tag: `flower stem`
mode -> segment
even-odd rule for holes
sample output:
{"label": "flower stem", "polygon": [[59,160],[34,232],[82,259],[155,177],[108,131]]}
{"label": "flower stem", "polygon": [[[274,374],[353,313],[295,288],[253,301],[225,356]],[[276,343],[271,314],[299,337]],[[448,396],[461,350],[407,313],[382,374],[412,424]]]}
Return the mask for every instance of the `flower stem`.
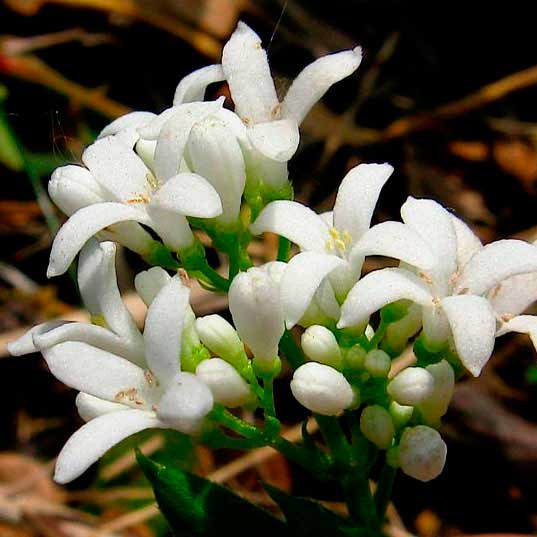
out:
{"label": "flower stem", "polygon": [[396,476],[397,470],[385,462],[383,467],[377,484],[377,488],[374,497],[374,503],[375,501],[377,515],[380,523],[384,521],[386,510],[390,500],[394,482]]}
{"label": "flower stem", "polygon": [[297,369],[301,365],[305,363],[305,359],[303,354],[301,350],[294,339],[292,333],[288,330],[286,330],[283,335],[280,341],[279,346],[281,351],[285,356],[293,369]]}
{"label": "flower stem", "polygon": [[287,262],[289,258],[291,245],[290,241],[287,238],[280,236],[278,240],[278,245],[277,260],[280,261]]}

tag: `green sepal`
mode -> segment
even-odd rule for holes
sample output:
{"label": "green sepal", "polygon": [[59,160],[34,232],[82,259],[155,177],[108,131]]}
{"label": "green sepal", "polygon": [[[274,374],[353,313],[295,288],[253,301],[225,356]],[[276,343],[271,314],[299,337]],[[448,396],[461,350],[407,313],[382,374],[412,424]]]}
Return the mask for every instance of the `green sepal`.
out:
{"label": "green sepal", "polygon": [[314,535],[336,537],[371,537],[375,534],[366,528],[356,526],[354,522],[348,518],[343,517],[323,506],[320,502],[307,498],[292,496],[263,482],[264,489],[279,506],[284,514],[289,533],[296,537],[310,537]]}
{"label": "green sepal", "polygon": [[179,261],[174,257],[172,253],[165,245],[155,240],[151,245],[149,252],[142,257],[150,266],[159,266],[168,269],[175,270],[181,267]]}
{"label": "green sepal", "polygon": [[175,537],[189,536],[198,537],[220,537],[224,535],[232,535],[236,537],[251,537],[253,531],[257,537],[273,537],[277,535],[284,537],[290,537],[283,522],[261,509],[241,498],[224,487],[188,472],[159,464],[146,457],[138,450],[136,454],[138,462],[147,478],[152,484],[157,502]]}
{"label": "green sepal", "polygon": [[382,320],[386,323],[393,323],[399,321],[407,315],[409,306],[413,303],[409,300],[399,300],[389,304],[382,308],[380,314]]}

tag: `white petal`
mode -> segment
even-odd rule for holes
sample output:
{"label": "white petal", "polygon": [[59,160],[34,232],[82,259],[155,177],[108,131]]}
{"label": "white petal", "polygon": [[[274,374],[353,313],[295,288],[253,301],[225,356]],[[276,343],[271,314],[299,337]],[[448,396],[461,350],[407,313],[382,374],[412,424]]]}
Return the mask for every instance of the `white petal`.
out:
{"label": "white petal", "polygon": [[510,332],[524,333],[529,335],[534,346],[537,350],[537,316],[531,315],[521,315],[513,317],[510,321],[503,323],[496,336],[500,336]]}
{"label": "white petal", "polygon": [[496,319],[493,311],[487,299],[469,294],[468,296],[453,296],[442,299],[441,303],[450,325],[457,353],[463,365],[474,376],[478,376],[493,352],[496,328]]}
{"label": "white petal", "polygon": [[494,242],[487,245],[473,256],[464,268],[456,286],[456,292],[461,293],[469,292],[473,294],[481,295],[494,287],[504,280],[515,275],[533,272],[537,272],[537,246],[518,240],[508,239]]}
{"label": "white petal", "polygon": [[299,133],[297,123],[293,120],[283,120],[271,121],[255,124],[248,132],[249,140],[256,149],[265,156],[279,162],[287,162],[295,153],[298,147],[299,141]]}
{"label": "white petal", "polygon": [[11,356],[20,356],[36,352],[39,350],[35,345],[33,339],[36,334],[41,333],[45,333],[49,331],[65,325],[67,321],[56,320],[39,324],[33,327],[17,339],[8,343],[7,349]]}
{"label": "white petal", "polygon": [[199,121],[215,113],[222,107],[223,99],[216,100],[218,101],[189,103],[176,107],[176,110],[169,117],[163,125],[159,133],[154,158],[154,167],[156,175],[159,180],[164,182],[178,173],[188,139],[193,125]]}
{"label": "white petal", "polygon": [[293,82],[286,95],[282,107],[282,117],[294,119],[299,125],[314,104],[319,101],[329,88],[335,83],[352,74],[360,65],[362,58],[362,52],[360,46],[353,49],[321,57],[303,69]]}
{"label": "white petal", "polygon": [[[112,402],[121,402],[130,406],[150,407],[150,387],[144,375],[144,370],[127,360],[121,357],[81,342],[65,342],[43,350],[42,352],[52,374],[62,382],[72,388]],[[125,392],[135,394],[132,401]],[[143,405],[136,405],[136,401],[141,401]]]}
{"label": "white petal", "polygon": [[271,75],[266,53],[262,47],[260,37],[243,22],[239,22],[236,29],[222,50],[222,67],[226,77],[235,106],[235,112],[248,124],[273,120],[273,115],[278,108],[279,103]]}
{"label": "white petal", "polygon": [[188,144],[188,162],[192,170],[206,179],[214,188],[220,197],[223,213],[219,220],[226,222],[236,222],[239,216],[242,195],[244,190],[246,179],[245,163],[239,143],[235,138],[229,128],[221,121],[214,118],[209,118],[196,124],[192,129]]}
{"label": "white petal", "polygon": [[334,218],[333,211],[327,211],[320,214],[319,215],[321,219],[322,219],[329,228],[334,226]]}
{"label": "white petal", "polygon": [[401,208],[401,215],[404,222],[408,226],[423,238],[435,255],[438,262],[435,271],[447,278],[457,270],[457,240],[454,227],[450,213],[439,204],[432,200],[409,197]]}
{"label": "white petal", "polygon": [[303,252],[292,258],[288,265],[281,282],[281,295],[286,324],[288,329],[295,325],[302,317],[306,311],[322,281],[332,271],[339,266],[343,266],[347,263],[338,257],[326,254],[320,254],[316,252]]}
{"label": "white petal", "polygon": [[350,233],[353,242],[355,242],[369,229],[372,215],[381,190],[384,185],[393,172],[393,167],[388,164],[361,164],[348,171],[339,188],[333,212],[334,225],[342,234],[345,230]]}
{"label": "white petal", "polygon": [[532,304],[537,300],[537,272],[530,273],[513,276],[499,283],[495,288],[491,290],[488,297],[491,304],[496,313],[500,316],[505,315],[518,315],[526,310]]}
{"label": "white petal", "polygon": [[303,205],[294,201],[279,200],[268,204],[262,211],[254,223],[250,226],[250,230],[255,236],[265,232],[272,232],[287,238],[304,250],[314,250],[320,252],[325,252],[325,246],[330,237],[328,233],[328,228],[322,219],[315,212]]}
{"label": "white petal", "polygon": [[127,201],[147,193],[150,189],[147,177],[150,172],[137,154],[112,136],[99,139],[87,148],[82,155],[82,160],[101,187],[118,201]]}
{"label": "white petal", "polygon": [[161,238],[166,246],[173,251],[178,252],[192,245],[194,240],[194,236],[186,217],[179,213],[164,209],[155,204],[150,207],[150,226]]}
{"label": "white petal", "polygon": [[152,236],[138,223],[130,221],[126,221],[117,223],[107,227],[106,230],[101,230],[98,234],[99,240],[116,242],[137,253],[143,256],[148,253],[148,249],[154,242]]}
{"label": "white petal", "polygon": [[124,410],[103,415],[87,423],[70,437],[60,453],[56,465],[54,478],[57,483],[63,484],[73,480],[83,473],[112,447],[128,436],[149,428],[163,427],[161,423],[156,417],[154,413],[135,410]]}
{"label": "white petal", "polygon": [[190,290],[181,281],[178,275],[170,280],[160,291],[151,304],[147,312],[144,335],[146,359],[150,369],[156,376],[164,387],[167,387],[180,370],[181,341],[186,311],[189,303]]}
{"label": "white petal", "polygon": [[83,420],[87,422],[104,414],[115,412],[122,410],[126,410],[125,406],[119,403],[112,402],[95,397],[86,393],[80,392],[77,396],[75,401],[79,415]]}
{"label": "white petal", "polygon": [[135,111],[124,115],[116,119],[106,126],[99,134],[97,138],[103,138],[108,136],[115,135],[121,131],[129,129],[137,129],[145,126],[157,117],[154,113],[143,111]]}
{"label": "white petal", "polygon": [[248,177],[252,177],[266,186],[277,191],[288,186],[288,173],[287,162],[280,162],[267,157],[255,148],[253,146],[249,153],[244,153]]}
{"label": "white petal", "polygon": [[153,208],[158,208],[163,209],[183,215],[204,218],[211,218],[219,215],[222,211],[222,206],[218,194],[212,185],[204,178],[194,173],[181,173],[169,179],[158,191],[153,197],[148,207],[148,212],[151,214]]}
{"label": "white petal", "polygon": [[186,434],[194,434],[201,428],[203,418],[212,410],[214,400],[210,389],[203,381],[198,378],[194,374],[182,372],[175,377],[160,401],[158,407],[157,415],[166,425]]}
{"label": "white petal", "polygon": [[474,254],[478,252],[483,247],[480,240],[473,232],[468,225],[458,218],[453,215],[450,215],[455,230],[457,242],[457,264],[460,271],[463,268]]}
{"label": "white petal", "polygon": [[207,87],[211,84],[225,80],[225,76],[221,64],[214,64],[196,70],[183,78],[179,83],[176,89],[172,105],[176,106],[185,103],[199,101],[203,101]]}
{"label": "white petal", "polygon": [[59,230],[54,240],[51,251],[49,265],[47,271],[47,277],[53,277],[64,273],[69,267],[76,255],[88,240],[99,231],[115,223],[125,221],[136,221],[147,224],[149,220],[144,213],[132,207],[118,203],[107,202],[92,205],[81,209],[72,215]]}
{"label": "white petal", "polygon": [[350,258],[351,265],[358,264],[361,258],[370,255],[379,255],[398,259],[413,266],[426,270],[434,266],[436,258],[428,244],[414,231],[405,225],[399,222],[388,221],[376,225],[366,231],[362,237],[356,242],[351,251]]}
{"label": "white petal", "polygon": [[96,203],[105,201],[104,194],[101,188],[88,170],[80,166],[68,165],[55,169],[48,184],[48,191],[50,196],[53,201],[63,212],[69,216],[81,208]]}
{"label": "white petal", "polygon": [[386,305],[401,299],[407,299],[422,305],[431,304],[432,297],[423,281],[414,274],[403,269],[395,268],[388,268],[369,273],[355,284],[349,293],[342,307],[341,317],[337,327],[343,328],[355,325],[359,325],[366,321],[371,314]]}
{"label": "white petal", "polygon": [[134,282],[136,291],[148,307],[151,304],[162,288],[171,281],[171,277],[163,268],[156,266],[150,268],[146,271],[141,272],[136,275]]}
{"label": "white petal", "polygon": [[143,365],[143,339],[130,313],[122,300],[118,287],[115,262],[116,254],[116,244],[109,242],[99,243],[93,240],[89,240],[80,253],[78,272],[78,285],[85,304],[93,315],[102,315],[108,327],[125,341],[132,349],[130,355],[134,355],[137,363]]}

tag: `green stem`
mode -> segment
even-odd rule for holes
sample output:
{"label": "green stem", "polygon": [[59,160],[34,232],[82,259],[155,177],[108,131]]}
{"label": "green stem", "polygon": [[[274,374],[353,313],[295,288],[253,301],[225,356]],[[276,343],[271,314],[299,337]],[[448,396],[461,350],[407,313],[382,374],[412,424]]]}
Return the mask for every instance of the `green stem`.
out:
{"label": "green stem", "polygon": [[335,470],[337,472],[346,468],[347,470],[350,463],[350,446],[337,418],[315,414],[315,418],[319,426],[319,428],[324,439],[333,456],[333,460],[336,466]]}
{"label": "green stem", "polygon": [[220,405],[216,405],[210,415],[211,419],[219,423],[230,430],[247,438],[255,438],[263,434],[257,427],[246,422],[237,417]]}
{"label": "green stem", "polygon": [[376,348],[381,341],[385,334],[388,327],[389,323],[388,323],[382,319],[373,337],[370,341],[370,344],[372,348]]}
{"label": "green stem", "polygon": [[283,335],[280,341],[279,346],[281,351],[285,356],[293,369],[297,369],[301,365],[305,363],[305,359],[303,354],[301,350],[294,339],[294,338],[290,330],[286,330]]}
{"label": "green stem", "polygon": [[230,284],[230,280],[223,277],[214,269],[209,265],[205,258],[204,261],[197,270],[208,280],[208,282],[218,290],[224,292],[228,292]]}
{"label": "green stem", "polygon": [[390,501],[394,482],[397,473],[397,469],[385,463],[383,467],[377,484],[377,488],[375,493],[374,500],[376,506],[376,510],[379,522],[382,523],[385,517],[387,507]]}
{"label": "green stem", "polygon": [[368,476],[357,469],[353,471],[348,471],[343,477],[342,484],[345,500],[351,517],[358,523],[366,526],[374,532],[380,532],[380,525],[374,500],[371,491]]}
{"label": "green stem", "polygon": [[277,260],[280,261],[287,262],[289,258],[291,246],[291,242],[287,238],[280,236],[278,240],[278,245]]}

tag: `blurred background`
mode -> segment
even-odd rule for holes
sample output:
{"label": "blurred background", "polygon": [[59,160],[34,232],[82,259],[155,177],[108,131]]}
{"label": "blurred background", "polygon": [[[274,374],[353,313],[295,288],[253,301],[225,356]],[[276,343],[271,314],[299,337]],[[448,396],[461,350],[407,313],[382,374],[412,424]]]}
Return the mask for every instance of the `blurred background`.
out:
{"label": "blurred background", "polygon": [[[153,504],[151,490],[134,463],[132,445],[141,445],[143,451],[225,483],[252,501],[273,509],[258,483],[260,479],[297,494],[314,496],[341,510],[338,496],[268,451],[249,458],[238,452],[212,453],[176,433],[143,433],[113,449],[99,465],[65,489],[52,484],[53,459],[67,438],[81,424],[74,407],[74,393],[53,379],[40,357],[8,358],[5,345],[34,323],[53,318],[85,319],[72,278],[68,275],[49,281],[44,278],[52,236],[64,218],[47,199],[46,184],[53,168],[79,159],[82,150],[108,122],[132,109],[158,111],[170,106],[177,81],[194,69],[219,61],[221,49],[240,18],[252,26],[262,37],[279,90],[283,93],[294,76],[316,57],[360,44],[366,54],[358,73],[334,87],[303,123],[300,149],[289,165],[297,198],[321,210],[331,207],[338,185],[347,170],[360,162],[390,162],[397,169],[381,196],[375,219],[399,219],[398,209],[408,195],[433,197],[465,219],[484,242],[506,237],[537,240],[537,60],[534,19],[529,2],[419,2],[387,0],[3,0],[0,5],[0,537],[164,536],[168,530]],[[393,537],[537,533],[537,373],[534,350],[525,336],[498,339],[497,352],[479,379],[460,382],[442,432],[448,444],[448,461],[442,477],[425,485],[399,475],[386,533]],[[124,252],[119,261],[120,280],[136,318],[143,321],[143,311],[130,292],[133,274],[144,266],[136,257]],[[278,385],[282,417],[292,436],[304,415],[291,398],[285,376]],[[196,312],[225,311],[225,301],[198,292],[193,299]],[[254,244],[254,253],[260,260],[275,255],[273,242]],[[227,94],[226,85],[213,85],[209,98]]]}

